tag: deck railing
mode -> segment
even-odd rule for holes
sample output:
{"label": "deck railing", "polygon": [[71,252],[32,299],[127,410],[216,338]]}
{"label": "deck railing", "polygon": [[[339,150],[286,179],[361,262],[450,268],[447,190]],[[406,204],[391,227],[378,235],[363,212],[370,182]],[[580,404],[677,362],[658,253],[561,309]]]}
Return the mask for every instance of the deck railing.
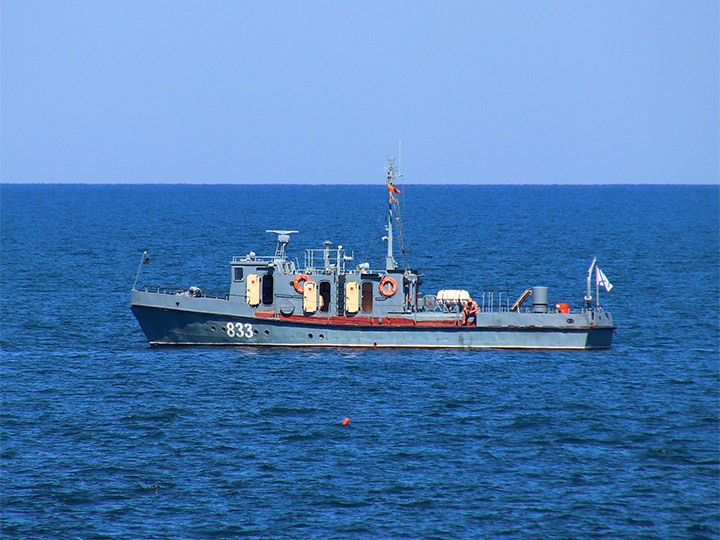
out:
{"label": "deck railing", "polygon": [[193,297],[199,297],[229,300],[229,292],[214,291],[202,289],[197,287],[189,288],[184,288],[159,285],[141,285],[134,290],[145,292],[151,292],[160,294],[175,295],[185,295]]}

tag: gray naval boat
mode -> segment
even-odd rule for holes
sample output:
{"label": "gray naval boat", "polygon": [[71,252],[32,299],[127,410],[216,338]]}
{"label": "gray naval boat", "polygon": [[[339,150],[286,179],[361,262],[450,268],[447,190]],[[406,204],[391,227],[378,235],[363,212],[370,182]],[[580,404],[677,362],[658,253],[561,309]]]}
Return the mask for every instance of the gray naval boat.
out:
{"label": "gray naval boat", "polygon": [[[479,310],[471,317],[462,317],[470,296],[466,290],[444,290],[422,296],[419,289],[421,275],[410,268],[401,269],[393,255],[394,227],[399,211],[396,182],[398,176],[392,158],[387,169],[388,205],[385,267],[372,270],[369,263],[351,265],[353,258],[340,246],[334,247],[328,240],[321,249],[305,249],[303,265],[287,256],[290,235],[299,231],[281,230],[265,231],[277,235],[277,245],[273,256],[257,256],[254,252],[233,258],[230,264],[230,289],[223,297],[211,296],[195,286],[180,290],[138,285],[138,278],[148,255],[144,253],[131,294],[131,309],[151,345],[206,345],[340,347],[478,348],[589,349],[610,347],[615,328],[611,313],[604,310],[599,304],[599,286],[612,287],[594,259],[588,271],[586,294],[580,307],[571,309],[568,304],[548,304],[548,287],[538,286],[526,289],[511,305],[509,292],[486,291],[474,303]],[[592,297],[592,279],[595,267],[595,304]]]}

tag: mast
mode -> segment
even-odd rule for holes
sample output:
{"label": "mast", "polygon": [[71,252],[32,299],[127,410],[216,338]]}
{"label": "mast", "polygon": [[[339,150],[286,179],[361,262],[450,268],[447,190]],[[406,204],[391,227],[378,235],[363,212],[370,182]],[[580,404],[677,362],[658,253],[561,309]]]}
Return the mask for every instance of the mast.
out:
{"label": "mast", "polygon": [[388,219],[386,227],[387,233],[387,244],[386,267],[386,271],[396,270],[398,266],[393,254],[393,242],[394,238],[393,225],[393,212],[392,207],[393,197],[392,192],[390,187],[394,185],[392,181],[395,179],[394,166],[394,156],[390,156],[388,159],[389,164],[387,170],[388,198]]}
{"label": "mast", "polygon": [[402,171],[401,164],[401,159],[402,145],[401,138],[399,138],[398,143],[398,170],[401,171]]}

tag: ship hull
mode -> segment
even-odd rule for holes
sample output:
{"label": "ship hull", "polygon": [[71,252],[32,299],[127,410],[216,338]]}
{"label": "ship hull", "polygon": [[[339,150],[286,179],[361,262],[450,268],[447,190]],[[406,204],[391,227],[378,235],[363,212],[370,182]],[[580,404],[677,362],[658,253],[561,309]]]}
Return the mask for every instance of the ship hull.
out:
{"label": "ship hull", "polygon": [[502,319],[487,317],[487,325],[479,316],[477,326],[467,327],[460,326],[451,321],[423,324],[417,321],[407,320],[401,325],[379,319],[368,323],[349,318],[340,324],[335,317],[324,320],[293,318],[274,316],[234,315],[224,308],[221,312],[190,310],[167,306],[132,304],[131,308],[150,344],[154,346],[169,345],[281,346],[290,347],[389,347],[412,348],[507,348],[530,349],[589,349],[610,347],[614,330],[612,324],[591,324],[559,325],[552,314],[536,315],[506,314],[514,324]]}

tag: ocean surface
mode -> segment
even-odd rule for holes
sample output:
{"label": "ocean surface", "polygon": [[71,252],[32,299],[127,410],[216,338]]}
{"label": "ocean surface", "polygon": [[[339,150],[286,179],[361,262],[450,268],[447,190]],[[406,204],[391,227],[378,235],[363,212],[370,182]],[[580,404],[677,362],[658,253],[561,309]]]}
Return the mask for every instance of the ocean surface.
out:
{"label": "ocean surface", "polygon": [[615,288],[600,297],[618,327],[612,349],[599,351],[256,349],[232,348],[150,348],[129,309],[129,293],[144,249],[152,256],[140,279],[142,283],[226,291],[230,282],[229,261],[233,255],[273,253],[275,238],[265,229],[296,229],[288,251],[302,261],[303,251],[329,240],[355,251],[355,260],[380,267],[384,261],[383,224],[387,192],[384,186],[1,185],[0,189],[2,314],[0,538],[13,539],[435,538],[440,539],[717,539],[719,535],[720,271],[719,186],[404,186],[403,232],[410,266],[425,273],[423,291],[465,287],[475,297],[484,289],[509,288],[513,299],[529,286],[548,285],[551,302],[582,303],[587,269],[594,256]]}

